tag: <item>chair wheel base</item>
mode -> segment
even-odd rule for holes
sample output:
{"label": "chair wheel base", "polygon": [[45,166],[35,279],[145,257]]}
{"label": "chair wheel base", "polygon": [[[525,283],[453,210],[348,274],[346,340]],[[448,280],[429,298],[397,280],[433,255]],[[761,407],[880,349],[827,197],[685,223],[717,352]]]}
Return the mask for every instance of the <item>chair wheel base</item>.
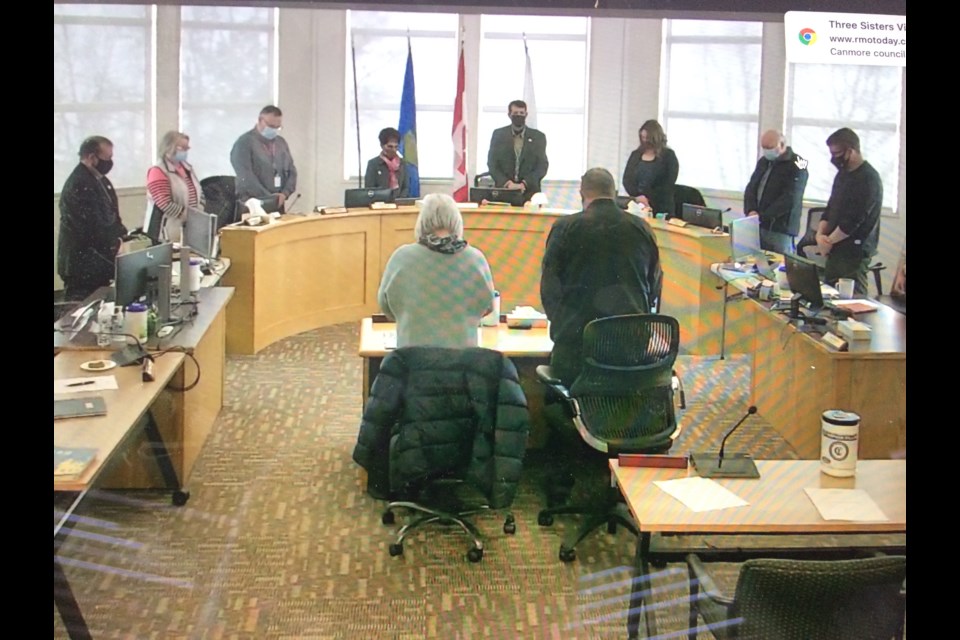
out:
{"label": "chair wheel base", "polygon": [[395,514],[391,511],[385,511],[382,515],[381,520],[382,524],[387,525],[393,525],[395,522]]}
{"label": "chair wheel base", "polygon": [[389,545],[389,553],[391,557],[399,556],[403,554],[403,544],[394,543]]}
{"label": "chair wheel base", "polygon": [[559,559],[563,562],[567,563],[572,562],[576,559],[576,553],[575,549],[569,549],[561,546],[559,553]]}
{"label": "chair wheel base", "polygon": [[541,512],[538,515],[538,525],[543,526],[550,526],[554,523],[554,519],[552,515]]}
{"label": "chair wheel base", "polygon": [[178,490],[173,492],[171,500],[174,506],[184,506],[188,501],[190,497],[190,492],[185,490]]}
{"label": "chair wheel base", "polygon": [[467,556],[468,560],[473,563],[477,563],[481,561],[483,557],[483,548],[472,548],[468,551]]}
{"label": "chair wheel base", "polygon": [[505,534],[512,535],[516,533],[516,525],[515,520],[513,515],[508,515],[505,520],[503,527],[503,531]]}

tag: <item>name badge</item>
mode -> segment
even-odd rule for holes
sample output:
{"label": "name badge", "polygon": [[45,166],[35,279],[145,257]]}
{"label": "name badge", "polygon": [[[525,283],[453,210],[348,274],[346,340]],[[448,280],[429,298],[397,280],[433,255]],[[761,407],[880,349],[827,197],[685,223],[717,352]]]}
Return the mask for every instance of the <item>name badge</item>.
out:
{"label": "name badge", "polygon": [[281,177],[277,173],[274,178],[274,187],[278,189],[281,187]]}

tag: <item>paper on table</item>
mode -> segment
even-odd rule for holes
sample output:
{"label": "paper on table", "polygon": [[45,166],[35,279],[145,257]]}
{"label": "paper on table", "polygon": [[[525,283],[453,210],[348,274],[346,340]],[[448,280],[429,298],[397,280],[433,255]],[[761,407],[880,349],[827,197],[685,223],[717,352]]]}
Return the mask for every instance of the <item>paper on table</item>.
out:
{"label": "paper on table", "polygon": [[397,335],[395,331],[383,331],[382,334],[383,342],[383,346],[384,350],[395,350],[397,347]]}
{"label": "paper on table", "polygon": [[825,520],[838,520],[860,522],[878,522],[890,520],[876,504],[865,490],[859,489],[835,489],[805,488],[806,493]]}
{"label": "paper on table", "polygon": [[79,393],[83,393],[102,390],[114,390],[118,389],[117,381],[114,375],[98,376],[73,378],[54,380],[54,394]]}
{"label": "paper on table", "polygon": [[681,479],[653,482],[656,486],[681,502],[694,512],[704,512],[748,505],[748,503],[713,480],[700,477],[690,477]]}

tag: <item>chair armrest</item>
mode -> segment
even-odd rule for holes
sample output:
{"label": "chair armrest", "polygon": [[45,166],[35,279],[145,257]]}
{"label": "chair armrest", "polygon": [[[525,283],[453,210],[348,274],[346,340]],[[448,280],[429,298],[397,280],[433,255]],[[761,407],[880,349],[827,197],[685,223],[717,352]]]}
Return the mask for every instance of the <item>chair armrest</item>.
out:
{"label": "chair armrest", "polygon": [[734,602],[733,598],[723,595],[710,575],[708,574],[705,566],[696,554],[689,554],[686,559],[691,576],[699,582],[700,590],[712,601],[723,606],[730,607]]}
{"label": "chair armrest", "polygon": [[536,368],[536,373],[539,380],[543,383],[553,388],[564,397],[569,398],[569,392],[558,377],[554,374],[550,365],[538,365]]}

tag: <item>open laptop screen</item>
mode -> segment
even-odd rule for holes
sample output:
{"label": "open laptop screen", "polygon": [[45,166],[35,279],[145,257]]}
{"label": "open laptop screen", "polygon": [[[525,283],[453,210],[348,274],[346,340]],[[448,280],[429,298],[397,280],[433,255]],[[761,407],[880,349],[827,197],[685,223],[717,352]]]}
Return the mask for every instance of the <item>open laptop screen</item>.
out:
{"label": "open laptop screen", "polygon": [[512,206],[522,207],[524,204],[524,195],[519,189],[493,188],[470,188],[470,202],[480,203],[484,200],[491,202],[507,203]]}
{"label": "open laptop screen", "polygon": [[721,210],[708,208],[703,206],[687,204],[685,203],[682,208],[682,219],[689,224],[710,229],[716,229],[722,227],[722,214]]}

